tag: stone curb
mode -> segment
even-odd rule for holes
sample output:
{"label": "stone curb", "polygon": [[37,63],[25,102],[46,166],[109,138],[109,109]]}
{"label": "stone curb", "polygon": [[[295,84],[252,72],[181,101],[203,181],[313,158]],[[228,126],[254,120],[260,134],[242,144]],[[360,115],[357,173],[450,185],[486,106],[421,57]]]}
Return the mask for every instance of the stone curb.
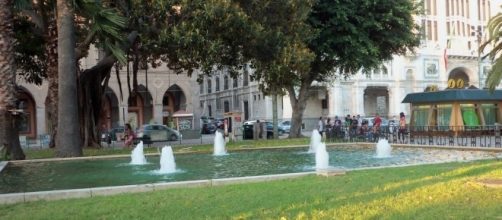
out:
{"label": "stone curb", "polygon": [[305,172],[303,173],[293,173],[272,175],[254,176],[230,178],[206,180],[184,181],[178,182],[156,183],[132,185],[101,187],[78,189],[43,191],[36,192],[16,193],[0,194],[0,204],[11,204],[36,201],[42,200],[47,201],[76,198],[87,198],[101,196],[105,196],[129,193],[148,192],[169,189],[182,188],[205,187],[243,183],[261,182],[268,181],[295,178],[313,174],[316,172]]}
{"label": "stone curb", "polygon": [[9,161],[0,161],[0,171],[1,173],[3,169],[7,166],[8,162]]}

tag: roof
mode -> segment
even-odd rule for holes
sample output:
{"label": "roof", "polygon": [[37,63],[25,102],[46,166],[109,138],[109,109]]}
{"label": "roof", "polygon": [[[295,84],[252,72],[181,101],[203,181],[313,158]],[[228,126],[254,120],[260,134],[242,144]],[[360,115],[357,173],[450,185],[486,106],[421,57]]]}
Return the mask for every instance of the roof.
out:
{"label": "roof", "polygon": [[502,90],[495,90],[491,92],[485,89],[484,90],[474,89],[448,89],[450,90],[436,91],[430,92],[410,93],[403,99],[402,103],[440,103],[458,101],[462,102],[463,101],[502,101]]}

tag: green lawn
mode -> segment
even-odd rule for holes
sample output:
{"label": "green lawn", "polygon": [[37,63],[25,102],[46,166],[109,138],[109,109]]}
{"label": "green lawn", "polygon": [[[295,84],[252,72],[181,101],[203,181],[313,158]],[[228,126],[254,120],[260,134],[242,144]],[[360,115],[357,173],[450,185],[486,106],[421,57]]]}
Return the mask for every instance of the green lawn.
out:
{"label": "green lawn", "polygon": [[490,188],[479,184],[477,180],[502,178],[502,160],[486,160],[466,163],[453,163],[358,171],[349,172],[343,176],[327,177],[309,176],[297,179],[213,187],[174,189],[152,192],[80,199],[73,199],[47,202],[43,201],[21,204],[0,206],[0,219],[502,219],[502,188]]}
{"label": "green lawn", "polygon": [[[303,145],[309,145],[309,139],[305,138],[297,138],[295,139],[287,139],[265,140],[246,140],[227,143],[226,148],[230,150],[234,149],[251,148],[256,148],[269,147],[280,146]],[[103,148],[99,149],[95,148],[83,148],[84,156],[116,155],[125,154],[130,154],[133,149],[115,148]],[[173,148],[174,152],[184,152],[188,151],[193,152],[210,152],[214,149],[212,144],[205,144],[203,145],[175,145]],[[26,159],[32,159],[55,158],[54,149],[29,149],[25,151]],[[155,147],[145,147],[144,150],[145,153],[157,153],[159,149]]]}

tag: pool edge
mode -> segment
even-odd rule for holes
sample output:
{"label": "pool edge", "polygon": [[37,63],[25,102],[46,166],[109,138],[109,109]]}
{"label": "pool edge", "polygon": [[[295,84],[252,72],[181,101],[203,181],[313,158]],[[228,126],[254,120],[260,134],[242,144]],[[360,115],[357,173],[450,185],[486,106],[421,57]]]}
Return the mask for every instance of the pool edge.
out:
{"label": "pool edge", "polygon": [[8,162],[9,161],[0,161],[0,173],[1,173],[3,169],[7,166]]}
{"label": "pool edge", "polygon": [[33,192],[0,194],[0,205],[12,204],[37,201],[50,201],[77,198],[89,198],[101,196],[108,196],[113,195],[135,193],[156,191],[169,189],[182,188],[207,187],[212,187],[226,185],[245,183],[262,182],[277,180],[296,178],[314,174],[317,172],[303,172],[299,173],[292,173],[267,175],[228,178],[203,180],[183,181],[176,182],[154,183],[116,186],[98,187],[77,189],[42,191]]}

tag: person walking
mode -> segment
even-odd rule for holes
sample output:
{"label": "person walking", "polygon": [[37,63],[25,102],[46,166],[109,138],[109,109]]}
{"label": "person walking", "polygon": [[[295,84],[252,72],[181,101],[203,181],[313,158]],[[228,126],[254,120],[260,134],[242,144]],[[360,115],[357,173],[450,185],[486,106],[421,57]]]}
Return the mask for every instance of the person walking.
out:
{"label": "person walking", "polygon": [[405,142],[406,128],[406,120],[405,115],[402,111],[400,114],[399,126],[398,137],[398,138],[401,143],[403,143]]}
{"label": "person walking", "polygon": [[380,134],[380,129],[382,121],[378,113],[377,113],[374,120],[373,129],[373,136],[374,140],[372,141],[376,142],[379,138]]}
{"label": "person walking", "polygon": [[323,136],[324,124],[322,117],[320,117],[318,123],[317,127],[319,134],[320,132],[321,137]]}

